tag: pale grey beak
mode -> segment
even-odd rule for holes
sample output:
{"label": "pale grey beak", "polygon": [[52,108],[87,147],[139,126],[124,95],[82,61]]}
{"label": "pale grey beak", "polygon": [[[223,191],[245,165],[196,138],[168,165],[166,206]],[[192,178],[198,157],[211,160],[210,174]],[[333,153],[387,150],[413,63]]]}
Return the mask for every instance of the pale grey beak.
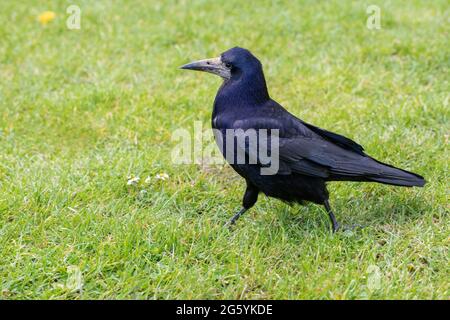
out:
{"label": "pale grey beak", "polygon": [[206,59],[192,62],[187,64],[180,67],[182,69],[193,70],[207,72],[218,75],[227,80],[231,78],[231,71],[222,61],[220,57],[216,57],[218,58]]}

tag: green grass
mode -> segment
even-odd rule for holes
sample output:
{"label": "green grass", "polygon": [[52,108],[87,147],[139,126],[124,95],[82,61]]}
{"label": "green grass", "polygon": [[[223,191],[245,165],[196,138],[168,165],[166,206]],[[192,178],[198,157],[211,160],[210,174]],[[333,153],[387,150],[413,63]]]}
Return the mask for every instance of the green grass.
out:
{"label": "green grass", "polygon": [[[448,189],[449,99],[449,1],[380,1],[382,30],[366,29],[366,8],[373,1],[261,1],[258,5],[240,1],[168,1],[158,4],[147,1],[75,1],[82,9],[81,30],[67,30],[66,23],[68,1],[1,1],[0,37],[0,297],[4,299],[38,298],[49,299],[124,298],[128,299],[205,298],[321,299],[450,298]],[[397,188],[376,184],[330,183],[331,201],[340,222],[369,225],[358,232],[331,234],[326,213],[317,205],[289,207],[279,201],[261,196],[256,206],[240,220],[232,232],[221,226],[240,206],[245,183],[227,167],[171,164],[172,132],[179,127],[191,128],[198,119],[207,129],[213,101],[221,80],[211,75],[181,71],[177,67],[191,60],[215,56],[236,44],[251,49],[263,62],[271,96],[293,113],[307,121],[348,136],[362,144],[371,156],[426,176],[426,188]],[[45,10],[55,11],[56,19],[43,27],[36,17]],[[127,186],[127,176],[142,177],[138,186]],[[162,171],[171,175],[167,182],[154,179]],[[153,178],[147,185],[144,180],[148,175]]]}

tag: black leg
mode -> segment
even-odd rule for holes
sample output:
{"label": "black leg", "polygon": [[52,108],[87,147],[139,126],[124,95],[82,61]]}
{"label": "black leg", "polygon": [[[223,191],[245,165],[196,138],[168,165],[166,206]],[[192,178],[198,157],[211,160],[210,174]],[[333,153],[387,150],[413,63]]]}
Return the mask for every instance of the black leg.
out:
{"label": "black leg", "polygon": [[237,220],[238,220],[240,216],[244,214],[247,210],[246,208],[243,208],[237,213],[229,220],[228,225],[234,225]]}
{"label": "black leg", "polygon": [[333,212],[332,211],[330,206],[328,200],[325,200],[324,203],[324,205],[327,211],[332,224],[332,228],[333,232],[337,232],[335,231],[339,230],[340,226],[335,217]]}
{"label": "black leg", "polygon": [[258,196],[259,191],[251,182],[247,181],[247,186],[243,199],[243,208],[230,219],[226,225],[229,226],[235,224],[235,223],[239,218],[241,216],[256,203]]}
{"label": "black leg", "polygon": [[344,225],[341,226],[337,221],[333,213],[329,204],[328,200],[324,200],[324,205],[328,213],[330,219],[332,223],[332,228],[333,232],[340,231],[349,231],[353,230],[357,228],[364,228],[364,226],[360,225],[357,224],[348,226]]}

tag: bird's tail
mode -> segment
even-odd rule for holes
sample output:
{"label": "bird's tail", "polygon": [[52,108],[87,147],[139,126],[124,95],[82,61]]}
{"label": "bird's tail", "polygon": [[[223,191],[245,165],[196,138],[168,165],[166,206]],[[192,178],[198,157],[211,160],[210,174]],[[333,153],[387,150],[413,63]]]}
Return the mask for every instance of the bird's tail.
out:
{"label": "bird's tail", "polygon": [[400,186],[413,187],[411,186],[423,187],[427,181],[423,177],[415,173],[404,170],[379,161],[371,158],[376,164],[377,172],[376,174],[370,175],[368,176],[368,180],[385,184]]}
{"label": "bird's tail", "polygon": [[338,167],[333,168],[333,177],[329,180],[360,181],[375,182],[399,186],[405,186],[410,187],[415,186],[422,187],[426,182],[422,176],[390,165],[379,161],[368,156],[360,157],[357,161],[341,162]]}

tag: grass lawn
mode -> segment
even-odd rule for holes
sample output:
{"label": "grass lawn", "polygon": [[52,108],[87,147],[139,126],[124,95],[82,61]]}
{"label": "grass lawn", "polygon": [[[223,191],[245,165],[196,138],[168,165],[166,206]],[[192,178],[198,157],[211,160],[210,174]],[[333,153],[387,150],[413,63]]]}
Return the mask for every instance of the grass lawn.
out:
{"label": "grass lawn", "polygon": [[[449,246],[450,242],[448,165],[449,123],[450,7],[448,1],[262,1],[256,3],[237,1],[76,1],[81,9],[81,30],[69,30],[66,25],[68,1],[24,1],[2,0],[0,20],[0,298],[87,299],[247,298],[296,299],[450,298]],[[362,144],[371,156],[423,175],[429,183],[423,188],[401,188],[369,183],[330,183],[331,201],[339,221],[367,225],[362,231],[331,234],[327,214],[317,205],[290,207],[279,201],[261,196],[256,206],[240,219],[232,232],[222,226],[239,208],[245,184],[228,166],[178,165],[171,162],[171,153],[176,143],[170,139],[173,131],[181,127],[192,130],[194,121],[201,121],[209,130],[213,99],[222,80],[211,75],[182,71],[176,68],[188,61],[215,56],[236,44],[251,49],[263,64],[271,96],[294,114],[311,123],[345,135]],[[381,8],[381,30],[366,29],[366,7],[374,2]],[[36,18],[45,10],[55,11],[57,17],[43,26]],[[127,185],[129,177],[140,177],[139,183]],[[160,173],[168,173],[168,181],[155,178]]]}

